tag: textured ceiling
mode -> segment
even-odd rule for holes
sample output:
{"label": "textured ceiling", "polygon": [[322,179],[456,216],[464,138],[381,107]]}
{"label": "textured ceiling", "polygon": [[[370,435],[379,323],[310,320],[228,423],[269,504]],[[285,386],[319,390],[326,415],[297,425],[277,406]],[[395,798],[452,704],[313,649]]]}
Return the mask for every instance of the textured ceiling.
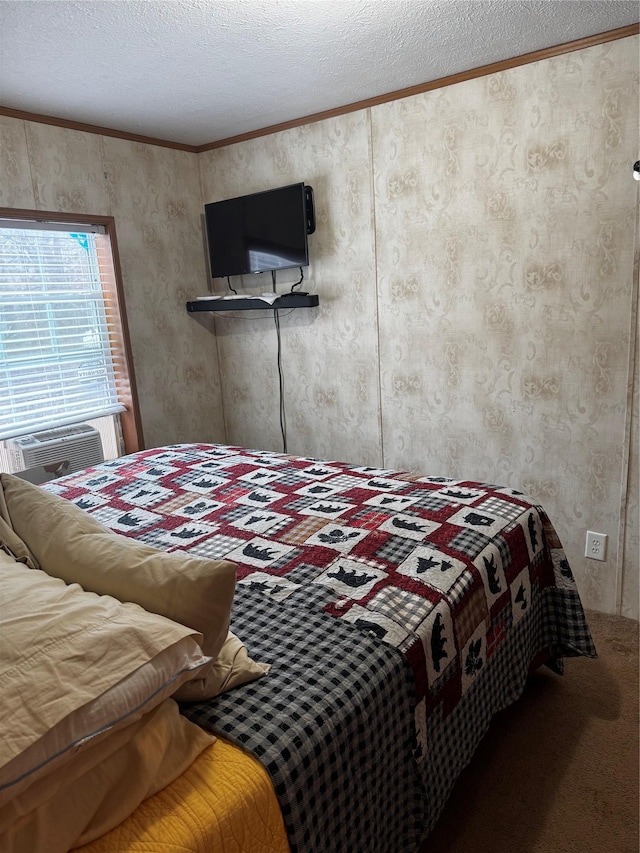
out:
{"label": "textured ceiling", "polygon": [[205,144],[427,82],[504,59],[636,23],[640,17],[639,0],[525,0],[168,0],[83,0],[0,0],[0,106],[193,145]]}

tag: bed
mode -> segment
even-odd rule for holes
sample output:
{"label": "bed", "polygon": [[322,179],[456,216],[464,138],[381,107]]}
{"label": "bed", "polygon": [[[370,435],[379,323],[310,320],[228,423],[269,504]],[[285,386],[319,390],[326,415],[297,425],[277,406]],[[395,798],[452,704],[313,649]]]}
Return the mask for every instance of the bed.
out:
{"label": "bed", "polygon": [[564,657],[596,655],[572,573],[555,531],[543,509],[520,491],[499,485],[360,466],[223,445],[183,444],[143,451],[45,484],[47,494],[60,498],[111,531],[162,552],[202,560],[230,561],[236,572],[229,626],[256,668],[252,677],[209,699],[179,701],[180,718],[217,740],[203,748],[174,781],[145,799],[130,816],[79,849],[86,853],[188,850],[257,853],[415,853],[437,819],[460,771],[469,761],[495,714],[519,698],[530,670],[545,664],[562,673]]}

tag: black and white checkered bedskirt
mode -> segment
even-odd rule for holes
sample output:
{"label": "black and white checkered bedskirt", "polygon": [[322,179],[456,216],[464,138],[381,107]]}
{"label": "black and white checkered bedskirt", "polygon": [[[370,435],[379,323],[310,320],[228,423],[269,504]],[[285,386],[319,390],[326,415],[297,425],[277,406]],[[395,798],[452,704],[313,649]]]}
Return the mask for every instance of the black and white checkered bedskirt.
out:
{"label": "black and white checkered bedskirt", "polygon": [[273,665],[267,676],[207,702],[183,707],[184,714],[199,725],[244,747],[262,762],[272,777],[283,815],[293,853],[414,853],[423,835],[428,808],[418,767],[413,758],[414,739],[413,724],[414,686],[410,668],[396,649],[325,613],[306,611],[303,619],[299,609],[289,603],[265,600],[262,594],[238,586],[231,626],[246,642],[252,658]]}

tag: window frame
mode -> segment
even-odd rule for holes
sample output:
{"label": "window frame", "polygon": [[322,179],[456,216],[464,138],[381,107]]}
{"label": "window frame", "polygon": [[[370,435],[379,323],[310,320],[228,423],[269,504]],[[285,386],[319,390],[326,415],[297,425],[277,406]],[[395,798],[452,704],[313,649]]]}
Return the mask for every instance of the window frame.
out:
{"label": "window frame", "polygon": [[[116,376],[123,389],[118,398],[126,410],[119,414],[125,453],[129,454],[144,449],[144,441],[127,318],[123,285],[116,233],[115,218],[111,216],[54,212],[0,207],[0,219],[24,220],[36,224],[59,223],[73,225],[95,225],[103,227],[111,255],[111,275],[105,274],[101,275],[101,283],[105,301],[116,305],[120,334],[111,342],[116,368]],[[126,376],[117,366],[122,364],[126,365]]]}

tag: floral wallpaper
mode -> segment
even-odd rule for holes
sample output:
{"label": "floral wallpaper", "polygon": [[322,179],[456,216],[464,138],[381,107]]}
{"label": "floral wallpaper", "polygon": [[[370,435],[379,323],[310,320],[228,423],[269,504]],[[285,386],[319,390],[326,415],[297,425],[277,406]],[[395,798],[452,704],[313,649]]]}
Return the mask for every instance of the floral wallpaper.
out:
{"label": "floral wallpaper", "polygon": [[[280,312],[288,446],[290,453],[337,459],[353,458],[355,446],[361,463],[379,465],[382,461],[380,425],[374,211],[370,164],[370,125],[368,112],[358,112],[200,155],[204,202],[302,181],[313,185],[317,218],[316,232],[309,237],[310,264],[299,289],[320,294],[320,307]],[[251,312],[253,320],[237,313],[216,315],[223,401],[229,441],[251,447],[284,448],[280,432],[276,334],[272,313]],[[272,290],[271,276],[260,274],[246,277],[233,285],[251,294]],[[277,273],[277,292],[286,292],[301,277],[297,269]],[[225,280],[215,279],[215,292],[229,292]]]}
{"label": "floral wallpaper", "polygon": [[[630,170],[638,154],[638,40],[635,36],[202,154],[200,160],[204,202],[302,180],[314,187],[319,227],[309,239],[311,262],[304,288],[320,294],[320,309],[301,309],[281,319],[289,451],[453,477],[507,483],[540,500],[557,526],[587,606],[638,618],[637,416],[633,423],[629,364],[637,328],[633,258],[638,189]],[[215,319],[228,441],[279,449],[276,332],[268,321],[224,316]],[[586,529],[608,534],[608,559],[602,563],[584,558]],[[253,276],[241,283],[246,292],[268,289]]]}
{"label": "floral wallpaper", "polygon": [[[197,155],[0,116],[0,205],[114,215],[146,446],[192,440],[219,441],[280,450],[278,338],[271,311],[188,315],[183,302],[212,288],[223,293],[226,281],[208,281],[202,219],[204,202],[300,181],[314,186],[318,230],[309,238],[310,262],[300,289],[319,293],[320,307],[280,312],[280,341],[288,452],[453,477],[507,483],[541,501],[559,531],[586,606],[639,619],[638,418],[638,184],[631,179],[631,166],[638,157],[638,36],[634,36]],[[607,561],[598,563],[583,557],[586,529],[608,534]],[[236,289],[250,293],[272,290],[270,275],[235,280]],[[277,290],[288,290],[300,275],[295,269],[277,274]]]}
{"label": "floral wallpaper", "polygon": [[[513,483],[543,503],[557,525],[587,602],[606,610],[615,610],[622,474],[628,459],[625,431],[630,405],[627,386],[632,313],[634,230],[639,192],[630,172],[636,154],[638,119],[637,39],[521,67],[376,108],[372,113],[376,207],[382,406],[386,465],[428,469],[444,475]],[[586,529],[609,534],[609,556],[606,565],[583,559]]]}
{"label": "floral wallpaper", "polygon": [[214,340],[206,327],[193,322],[185,309],[185,301],[206,289],[207,274],[204,261],[200,205],[195,203],[200,191],[196,157],[185,152],[104,137],[102,141],[106,188],[110,209],[116,219],[129,325],[146,447],[196,440],[220,441],[224,435],[217,353]]}

